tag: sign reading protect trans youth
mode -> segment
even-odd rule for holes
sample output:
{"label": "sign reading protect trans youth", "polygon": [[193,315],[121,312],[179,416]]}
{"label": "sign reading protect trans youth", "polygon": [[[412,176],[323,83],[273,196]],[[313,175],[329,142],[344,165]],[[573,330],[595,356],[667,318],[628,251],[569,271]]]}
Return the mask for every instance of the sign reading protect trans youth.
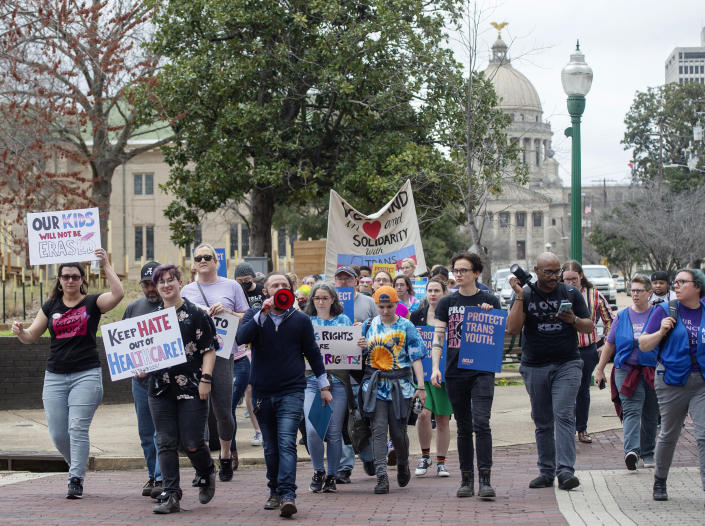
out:
{"label": "sign reading protect trans youth", "polygon": [[132,377],[139,372],[150,372],[186,362],[186,358],[175,307],[170,308],[104,325],[101,328],[109,372],[113,381]]}
{"label": "sign reading protect trans youth", "polygon": [[491,372],[501,372],[501,367],[503,356],[507,311],[496,309],[485,311],[478,307],[465,307],[465,318],[462,323],[461,338],[458,360],[458,367],[463,368]]}
{"label": "sign reading protect trans youth", "polygon": [[30,261],[30,265],[56,264],[96,260],[94,253],[95,249],[101,248],[99,213],[98,208],[31,213],[27,213],[28,238]]}
{"label": "sign reading protect trans youth", "polygon": [[[314,335],[322,356],[324,366],[327,370],[340,369],[362,369],[362,349],[356,344],[361,336],[361,325],[356,326],[314,326]],[[310,365],[306,361],[306,369],[310,370]]]}
{"label": "sign reading protect trans youth", "polygon": [[348,265],[368,266],[372,268],[375,263],[392,264],[398,269],[403,259],[408,257],[416,261],[417,273],[425,273],[426,267],[411,185],[408,180],[393,198],[378,211],[371,215],[362,215],[333,190],[330,194],[326,254],[325,274],[332,277],[339,266]]}

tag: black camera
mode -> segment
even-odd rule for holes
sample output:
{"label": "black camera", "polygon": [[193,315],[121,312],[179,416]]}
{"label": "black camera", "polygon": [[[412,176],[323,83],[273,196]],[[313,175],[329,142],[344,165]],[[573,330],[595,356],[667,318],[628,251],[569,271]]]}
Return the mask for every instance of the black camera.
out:
{"label": "black camera", "polygon": [[513,264],[510,268],[510,272],[519,280],[519,282],[522,287],[526,285],[530,282],[532,278],[530,274],[524,270],[521,266],[517,264]]}

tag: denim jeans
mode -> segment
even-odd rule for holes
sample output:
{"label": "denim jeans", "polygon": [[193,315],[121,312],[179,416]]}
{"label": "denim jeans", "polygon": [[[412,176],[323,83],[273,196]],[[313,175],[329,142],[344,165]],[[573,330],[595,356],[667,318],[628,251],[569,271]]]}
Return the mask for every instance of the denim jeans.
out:
{"label": "denim jeans", "polygon": [[180,443],[189,458],[198,476],[207,478],[214,471],[214,465],[203,435],[203,430],[208,417],[208,401],[198,398],[177,400],[173,392],[168,392],[160,398],[149,397],[149,404],[157,434],[157,441],[159,452],[159,463],[161,467],[164,491],[177,494],[180,499],[182,495],[180,484],[178,449]]}
{"label": "denim jeans", "polygon": [[246,356],[234,361],[233,368],[232,404],[233,428],[232,440],[230,448],[232,452],[237,450],[236,439],[237,428],[236,413],[236,409],[238,404],[244,395],[249,382],[251,366],[249,357]]}
{"label": "denim jeans", "polygon": [[132,378],[132,390],[138,426],[138,432],[149,476],[157,481],[162,481],[158,458],[158,451],[156,439],[156,432],[149,407],[148,389],[144,387],[136,380]]}
{"label": "denim jeans", "polygon": [[455,378],[451,377],[446,378],[446,391],[450,400],[457,423],[457,439],[460,468],[462,473],[474,473],[473,462],[474,458],[473,443],[473,431],[475,436],[477,455],[477,471],[490,470],[492,466],[492,438],[490,424],[490,418],[494,392],[494,373],[478,372],[474,375]]}
{"label": "denim jeans", "polygon": [[59,374],[46,371],[42,396],[49,433],[54,444],[69,466],[68,478],[76,477],[84,479],[90,451],[89,430],[95,411],[102,401],[103,391],[101,372],[100,367],[74,373]]}
{"label": "denim jeans", "polygon": [[588,422],[590,403],[590,386],[593,372],[599,360],[596,343],[588,346],[579,348],[580,354],[583,364],[581,382],[575,402],[576,420],[576,431],[586,431]]}
{"label": "denim jeans", "polygon": [[[342,453],[338,470],[338,472],[345,470],[352,471],[354,466],[355,454],[354,450],[351,444],[342,443]],[[358,453],[358,456],[361,462],[369,462],[374,460],[372,450],[371,439],[365,448]],[[359,384],[352,382],[353,403],[357,408],[357,396],[360,388]]]}
{"label": "denim jeans", "polygon": [[274,395],[254,400],[254,410],[262,433],[264,453],[267,471],[268,486],[270,490],[270,495],[279,495],[282,499],[287,498],[295,499],[296,493],[297,436],[299,423],[303,417],[304,391],[280,395]]}
{"label": "denim jeans", "polygon": [[530,399],[532,416],[536,429],[535,433],[538,456],[538,467],[542,475],[552,478],[563,473],[573,474],[576,455],[575,440],[575,401],[581,378],[582,360],[574,360],[559,364],[553,364],[537,367],[521,365],[520,370]]}
{"label": "denim jeans", "polygon": [[[658,421],[659,409],[655,390],[649,388],[642,375],[631,399],[622,393],[619,394],[622,406],[624,445],[624,455],[632,451],[636,452],[639,457],[646,459],[653,459]],[[615,369],[615,383],[619,391],[628,373],[625,369]]]}
{"label": "denim jeans", "polygon": [[[331,392],[333,399],[331,403],[332,412],[330,422],[324,438],[327,443],[327,462],[329,475],[337,475],[342,451],[342,429],[347,409],[347,398],[345,386],[336,378],[332,376],[331,387]],[[324,442],[310,423],[306,417],[306,425],[307,443],[313,466],[314,471],[324,471]],[[313,375],[308,377],[307,382],[304,401],[304,415],[308,414],[315,396],[320,390],[317,378]]]}

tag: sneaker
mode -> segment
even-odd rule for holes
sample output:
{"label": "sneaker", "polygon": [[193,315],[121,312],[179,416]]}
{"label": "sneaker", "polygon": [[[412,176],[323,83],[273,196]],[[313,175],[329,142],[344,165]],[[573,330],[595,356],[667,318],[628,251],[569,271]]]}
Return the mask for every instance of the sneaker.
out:
{"label": "sneaker", "polygon": [[261,431],[256,431],[251,441],[251,445],[254,446],[261,446],[262,444],[262,435]]}
{"label": "sneaker", "polygon": [[280,507],[280,496],[278,495],[270,495],[265,504],[264,507],[265,510],[271,510],[276,509]]}
{"label": "sneaker", "polygon": [[144,485],[142,489],[142,496],[146,497],[150,497],[155,483],[154,478],[149,478],[147,482]]}
{"label": "sneaker", "polygon": [[202,504],[206,504],[211,501],[214,495],[215,491],[215,486],[216,480],[214,467],[211,472],[206,479],[206,477],[201,477],[198,484],[199,490],[199,502]]}
{"label": "sneaker", "polygon": [[219,457],[219,462],[220,468],[218,473],[220,482],[227,482],[232,480],[233,476],[233,458],[227,459],[223,459]]}
{"label": "sneaker", "polygon": [[408,463],[406,464],[399,464],[397,468],[397,479],[399,487],[403,487],[407,486],[411,478],[410,471]]}
{"label": "sneaker", "polygon": [[325,475],[325,471],[315,471],[310,484],[309,489],[312,492],[317,493],[321,492],[324,483]]}
{"label": "sneaker", "polygon": [[389,466],[393,466],[397,465],[397,457],[396,452],[391,441],[389,442],[388,443],[387,464]]}
{"label": "sneaker", "polygon": [[445,465],[446,464],[438,464],[437,467],[437,476],[440,477],[448,477],[451,475],[450,474]]}
{"label": "sneaker", "polygon": [[291,498],[286,498],[281,500],[280,509],[280,517],[288,518],[297,513],[297,509],[295,504],[295,500]]}
{"label": "sneaker", "polygon": [[68,499],[81,499],[83,492],[82,480],[77,477],[72,477],[68,483],[68,489],[66,497]]}
{"label": "sneaker", "polygon": [[246,409],[243,415],[244,418],[249,418],[250,416],[249,410]]}
{"label": "sneaker", "polygon": [[365,473],[369,476],[375,476],[376,474],[376,470],[375,466],[374,461],[365,461],[364,463],[363,461],[363,466]]}
{"label": "sneaker", "polygon": [[568,491],[578,487],[580,483],[578,478],[574,475],[569,473],[563,473],[558,476],[559,486],[558,484],[559,489]]}
{"label": "sneaker", "polygon": [[543,474],[541,474],[529,483],[529,488],[533,489],[553,487],[554,483],[554,479],[553,478]]}
{"label": "sneaker", "polygon": [[151,491],[150,496],[152,499],[156,499],[162,492],[163,490],[163,482],[161,481],[155,481],[153,487]]}
{"label": "sneaker", "polygon": [[426,457],[421,457],[418,462],[415,471],[415,476],[422,476],[426,474],[428,469],[430,466],[430,459]]}
{"label": "sneaker", "polygon": [[644,458],[643,461],[643,467],[646,468],[654,468],[655,466],[655,462],[653,457],[651,458]]}
{"label": "sneaker", "polygon": [[180,500],[176,492],[170,492],[165,500],[163,500],[158,504],[153,507],[153,513],[158,514],[167,514],[180,512]]}
{"label": "sneaker", "polygon": [[[337,483],[344,484],[350,484],[351,482],[351,470],[346,469],[338,471],[336,478]],[[324,490],[325,492],[325,487]]]}
{"label": "sneaker", "polygon": [[[336,480],[336,476],[332,475],[328,475],[325,480],[322,490],[323,493],[337,493]],[[348,478],[349,481],[349,475]]]}
{"label": "sneaker", "polygon": [[638,457],[635,451],[631,451],[626,454],[624,459],[626,466],[629,471],[633,471],[637,469]]}

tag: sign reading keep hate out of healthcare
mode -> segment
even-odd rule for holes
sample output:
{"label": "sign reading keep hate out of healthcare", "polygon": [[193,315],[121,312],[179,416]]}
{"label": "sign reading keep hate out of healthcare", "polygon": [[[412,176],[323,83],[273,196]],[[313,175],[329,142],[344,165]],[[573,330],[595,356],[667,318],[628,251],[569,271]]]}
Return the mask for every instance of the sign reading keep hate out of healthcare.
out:
{"label": "sign reading keep hate out of healthcare", "polygon": [[99,212],[98,208],[27,213],[28,240],[30,261],[30,265],[58,264],[72,262],[78,262],[95,260],[94,250],[101,247]]}
{"label": "sign reading keep hate out of healthcare", "polygon": [[151,372],[186,362],[182,340],[175,308],[170,308],[100,326],[110,375],[113,381],[132,377],[139,372]]}
{"label": "sign reading keep hate out of healthcare", "polygon": [[[322,356],[324,366],[327,370],[342,369],[362,369],[362,349],[356,344],[361,336],[361,325],[355,326],[314,326],[314,335]],[[306,361],[306,369],[310,370],[310,365]]]}

